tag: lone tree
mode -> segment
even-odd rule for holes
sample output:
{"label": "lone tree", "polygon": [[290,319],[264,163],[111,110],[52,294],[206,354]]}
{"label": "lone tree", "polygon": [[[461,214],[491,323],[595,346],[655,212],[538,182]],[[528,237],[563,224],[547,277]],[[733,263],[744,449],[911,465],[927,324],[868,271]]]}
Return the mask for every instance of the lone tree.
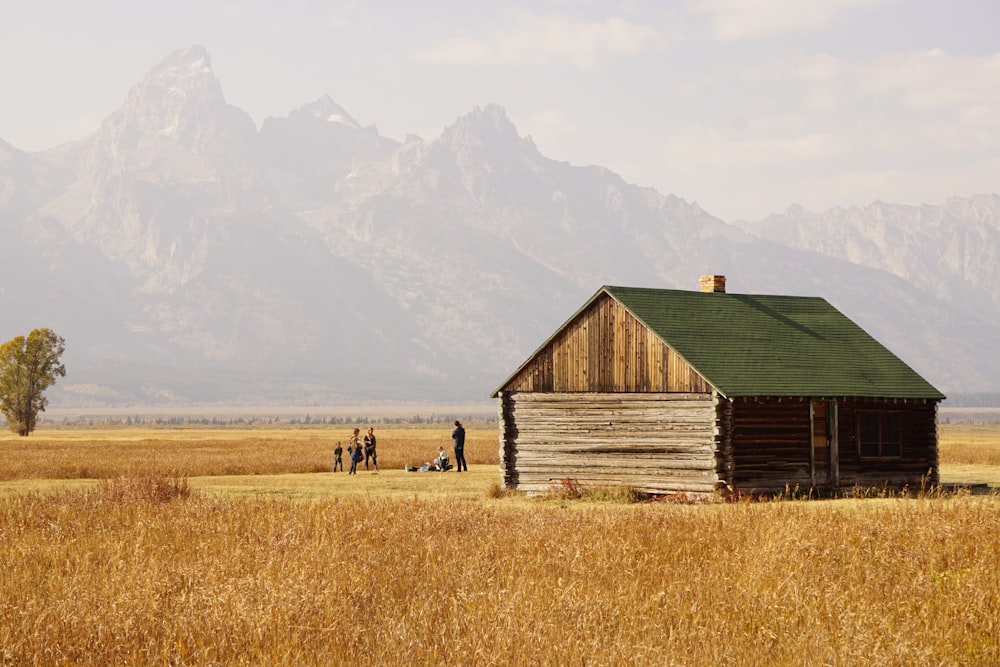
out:
{"label": "lone tree", "polygon": [[64,339],[49,329],[34,329],[27,337],[19,336],[0,346],[0,409],[7,419],[10,430],[26,437],[35,429],[38,413],[44,411],[48,401],[42,393],[56,382],[56,377],[64,377],[66,372],[60,358],[64,351]]}

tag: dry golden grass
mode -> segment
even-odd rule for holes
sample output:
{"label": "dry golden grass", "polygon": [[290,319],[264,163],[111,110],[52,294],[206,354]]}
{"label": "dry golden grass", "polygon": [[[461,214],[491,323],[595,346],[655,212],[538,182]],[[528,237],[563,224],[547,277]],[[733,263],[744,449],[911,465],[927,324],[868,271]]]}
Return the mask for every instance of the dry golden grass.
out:
{"label": "dry golden grass", "polygon": [[[450,445],[450,428],[378,428],[381,475],[329,475],[333,443],[350,435],[347,428],[326,429],[45,431],[26,439],[0,438],[0,476],[23,491],[0,494],[0,664],[653,664],[1000,664],[1000,497],[954,494],[862,501],[744,503],[695,506],[528,500],[499,492],[495,429],[468,430],[469,474],[402,473],[402,465],[430,459],[439,445]],[[949,467],[989,468],[1000,443],[1000,428],[945,425],[941,433],[941,462]],[[90,489],[58,491],[59,485],[90,484]]]}
{"label": "dry golden grass", "polygon": [[627,664],[650,665],[997,664],[1000,660],[1000,502],[994,497],[961,496],[848,503],[742,503],[710,506],[573,504],[479,499],[445,502],[345,499],[305,502],[281,499],[227,497],[191,492],[180,479],[145,478],[104,482],[92,490],[58,494],[20,494],[0,498],[0,664],[417,664],[502,665]]}
{"label": "dry golden grass", "polygon": [[1000,424],[941,424],[939,428],[940,462],[943,465],[955,464],[1000,466]]}
{"label": "dry golden grass", "polygon": [[[332,448],[338,439],[346,444],[352,427],[280,428],[190,428],[44,429],[25,439],[6,432],[0,433],[0,480],[31,479],[95,479],[156,474],[172,471],[185,476],[220,475],[264,475],[319,472],[332,468]],[[1000,466],[1000,424],[941,424],[940,429],[940,464]],[[450,450],[450,426],[440,426],[375,428],[379,439],[379,459],[382,468],[393,469],[430,460],[441,444]],[[494,464],[498,462],[496,427],[468,428],[466,452],[469,464]]]}
{"label": "dry golden grass", "polygon": [[[0,437],[0,480],[41,479],[95,479],[152,475],[170,473],[184,476],[229,475],[267,475],[322,472],[332,470],[334,445],[339,439],[346,448],[352,429],[347,427],[303,429],[163,429],[141,428],[102,430],[73,429],[40,431],[28,438]],[[434,459],[440,445],[451,451],[451,427],[425,428],[381,428],[377,427],[379,466],[384,469],[398,469]],[[467,429],[466,458],[469,464],[498,463],[498,442],[496,429]]]}

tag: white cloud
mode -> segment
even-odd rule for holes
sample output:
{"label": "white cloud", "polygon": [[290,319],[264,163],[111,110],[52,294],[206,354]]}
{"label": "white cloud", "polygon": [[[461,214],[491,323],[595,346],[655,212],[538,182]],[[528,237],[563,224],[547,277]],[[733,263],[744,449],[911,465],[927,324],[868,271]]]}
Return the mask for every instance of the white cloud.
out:
{"label": "white cloud", "polygon": [[900,91],[904,103],[914,108],[936,111],[954,110],[971,105],[991,105],[995,109],[1000,108],[1000,54],[985,58],[972,56],[959,57],[936,52],[936,54],[906,54],[889,56],[875,63],[875,67],[862,69],[859,74],[870,88]]}
{"label": "white cloud", "polygon": [[686,128],[682,133],[669,139],[664,150],[664,160],[674,170],[688,172],[705,168],[737,168],[773,166],[825,161],[842,154],[848,149],[849,142],[845,142],[843,137],[830,133],[818,132],[779,137],[744,138],[731,136],[715,128],[699,125]]}
{"label": "white cloud", "polygon": [[[708,147],[707,155],[695,158],[696,163],[720,165],[726,153],[741,165],[772,165],[826,158],[851,151],[869,162],[874,156],[903,168],[916,152],[933,161],[933,151],[1000,152],[1000,55],[958,56],[938,50],[888,54],[861,61],[851,61],[824,54],[762,64],[758,63],[714,76],[717,80],[734,82],[734,93],[721,102],[738,110],[745,121],[738,137],[721,124],[715,132],[700,126],[686,130],[683,138],[672,140],[671,149],[702,143]],[[744,97],[748,86],[757,93],[755,106]],[[759,161],[752,159],[759,152]]]}
{"label": "white cloud", "polygon": [[691,10],[708,16],[712,36],[719,41],[734,41],[767,37],[792,32],[813,31],[834,22],[841,14],[894,0],[691,0]]}
{"label": "white cloud", "polygon": [[837,67],[837,78],[822,82],[825,95],[841,101],[841,108],[851,107],[855,111],[844,119],[845,123],[854,118],[855,129],[861,129],[866,117],[873,120],[870,131],[898,138],[899,145],[910,143],[916,138],[933,142],[947,149],[979,149],[991,145],[1000,151],[1000,121],[996,110],[1000,108],[1000,55],[984,56],[955,56],[936,49],[928,52],[887,54],[867,62],[843,63]]}
{"label": "white cloud", "polygon": [[326,20],[326,24],[333,29],[339,30],[351,27],[356,23],[359,8],[357,3],[352,1],[339,2],[332,8],[330,13]]}
{"label": "white cloud", "polygon": [[793,65],[799,78],[805,81],[820,82],[834,80],[843,76],[848,68],[844,62],[826,53],[822,53],[807,56]]}
{"label": "white cloud", "polygon": [[346,28],[350,26],[351,22],[349,18],[343,15],[339,15],[335,14],[328,17],[327,22],[328,26],[337,30]]}
{"label": "white cloud", "polygon": [[420,59],[429,62],[467,64],[544,65],[556,62],[567,62],[579,68],[588,68],[607,55],[635,56],[657,41],[658,33],[654,28],[619,17],[611,17],[598,21],[587,21],[560,15],[519,14],[512,25],[500,28],[483,37],[457,37],[445,40],[417,55]]}
{"label": "white cloud", "polygon": [[[725,217],[755,217],[780,208],[775,202],[797,201],[815,211],[837,205],[863,204],[875,199],[914,203],[943,201],[946,197],[996,191],[1000,175],[1000,55],[958,55],[939,49],[877,55],[862,60],[820,55],[719,70],[703,85],[732,92],[719,98],[717,107],[733,110],[744,121],[734,126],[731,114],[716,114],[700,119],[691,117],[661,141],[660,166],[670,171],[663,181],[700,201],[710,212]],[[712,184],[727,183],[725,189],[703,184],[709,174]],[[752,102],[746,97],[750,91],[757,94]]]}

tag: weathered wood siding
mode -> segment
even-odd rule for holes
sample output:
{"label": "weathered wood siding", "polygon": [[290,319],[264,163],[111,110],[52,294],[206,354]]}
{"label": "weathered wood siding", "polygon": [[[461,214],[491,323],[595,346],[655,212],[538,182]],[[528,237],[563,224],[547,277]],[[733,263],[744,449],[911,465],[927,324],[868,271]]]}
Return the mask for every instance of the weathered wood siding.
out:
{"label": "weathered wood siding", "polygon": [[[938,482],[938,446],[935,401],[895,401],[891,399],[837,399],[837,443],[840,487],[918,485],[924,476],[930,484]],[[732,488],[741,491],[778,491],[798,485],[803,488],[811,487],[811,442],[810,401],[806,399],[762,399],[735,399],[732,409]],[[902,431],[902,455],[897,458],[881,460],[861,459],[857,444],[857,416],[859,411],[898,412]]]}
{"label": "weathered wood siding", "polygon": [[811,435],[810,404],[809,400],[785,399],[734,400],[732,407],[732,442],[733,472],[731,486],[738,491],[781,491],[787,486],[811,487]]}
{"label": "weathered wood siding", "polygon": [[712,387],[680,357],[616,301],[606,294],[596,300],[568,324],[516,374],[501,390],[528,392],[655,392],[709,393]]}
{"label": "weathered wood siding", "polygon": [[[931,485],[939,482],[937,422],[937,401],[855,400],[839,401],[839,416],[838,431],[841,486],[919,486],[923,477]],[[897,459],[875,460],[861,458],[858,451],[857,436],[857,416],[859,411],[894,412],[899,414],[902,437],[901,456]]]}
{"label": "weathered wood siding", "polygon": [[717,452],[720,441],[720,422],[713,395],[709,393],[666,394],[660,393],[533,393],[504,391],[499,394],[501,478],[505,486],[532,493],[544,492],[568,478],[587,486],[628,486],[650,493],[664,493],[680,491],[713,492],[719,480]]}

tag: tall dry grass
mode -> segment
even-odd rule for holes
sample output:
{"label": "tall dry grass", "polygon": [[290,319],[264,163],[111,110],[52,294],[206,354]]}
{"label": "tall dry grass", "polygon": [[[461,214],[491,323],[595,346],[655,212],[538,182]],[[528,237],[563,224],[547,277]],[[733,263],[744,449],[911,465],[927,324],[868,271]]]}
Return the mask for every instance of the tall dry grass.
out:
{"label": "tall dry grass", "polygon": [[[339,439],[346,449],[351,427],[324,429],[224,430],[180,429],[169,430],[141,428],[107,431],[89,437],[86,430],[50,433],[42,432],[28,438],[0,439],[0,481],[20,479],[100,479],[155,475],[170,472],[183,476],[228,475],[256,475],[321,472],[332,470],[334,445]],[[376,428],[379,467],[394,469],[433,460],[440,445],[451,451],[450,428]],[[498,463],[497,431],[493,429],[467,429],[466,458],[469,464]]]}
{"label": "tall dry grass", "polygon": [[558,504],[493,501],[445,502],[340,500],[306,503],[277,499],[236,499],[185,492],[181,480],[154,479],[109,481],[89,492],[0,497],[0,664],[418,664],[509,665],[622,664],[652,665],[997,664],[1000,660],[1000,502],[994,497],[961,496],[824,504],[796,502],[699,506]]}
{"label": "tall dry grass", "polygon": [[963,464],[1000,466],[1000,424],[941,424],[939,428],[940,464]]}

